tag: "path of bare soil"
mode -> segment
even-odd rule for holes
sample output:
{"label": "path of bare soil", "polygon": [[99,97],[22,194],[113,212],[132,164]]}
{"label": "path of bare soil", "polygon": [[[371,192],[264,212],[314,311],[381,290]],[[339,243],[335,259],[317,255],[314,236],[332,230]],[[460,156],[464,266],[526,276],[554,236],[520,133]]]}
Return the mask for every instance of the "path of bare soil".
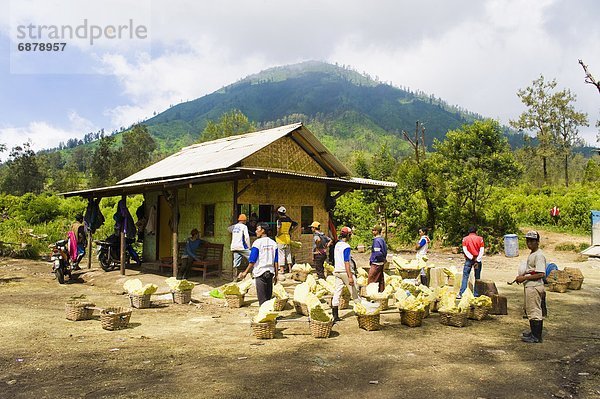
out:
{"label": "path of bare soil", "polygon": [[[112,332],[103,330],[97,317],[88,321],[71,322],[64,318],[64,303],[72,297],[84,298],[102,306],[128,306],[128,298],[122,294],[122,282],[133,277],[160,285],[159,291],[167,292],[164,276],[149,268],[142,271],[128,270],[125,277],[94,268],[84,270],[77,282],[60,286],[54,279],[47,262],[6,259],[0,261],[0,398],[270,398],[513,398],[600,398],[600,261],[581,258],[579,254],[553,251],[556,244],[585,242],[587,238],[544,232],[542,244],[548,260],[563,266],[580,267],[586,277],[582,289],[561,294],[548,292],[549,317],[545,322],[544,344],[524,344],[518,338],[528,321],[521,319],[522,287],[508,284],[527,251],[521,251],[519,258],[506,258],[502,254],[484,258],[483,278],[495,280],[501,294],[508,296],[509,315],[472,323],[463,329],[440,325],[438,314],[432,314],[419,329],[401,326],[397,310],[389,310],[382,315],[383,329],[375,332],[360,330],[351,311],[342,311],[345,320],[335,326],[331,339],[315,339],[310,336],[306,318],[298,318],[291,309],[284,310],[275,340],[257,340],[252,336],[249,320],[257,311],[255,298],[249,297],[250,306],[231,310],[220,300],[207,297],[206,292],[226,281],[212,278],[194,288],[192,305],[175,305],[165,296],[153,296],[153,308],[133,311],[130,328]],[[463,258],[459,255],[435,251],[429,262],[460,267]],[[365,254],[355,254],[359,262],[366,262]]]}

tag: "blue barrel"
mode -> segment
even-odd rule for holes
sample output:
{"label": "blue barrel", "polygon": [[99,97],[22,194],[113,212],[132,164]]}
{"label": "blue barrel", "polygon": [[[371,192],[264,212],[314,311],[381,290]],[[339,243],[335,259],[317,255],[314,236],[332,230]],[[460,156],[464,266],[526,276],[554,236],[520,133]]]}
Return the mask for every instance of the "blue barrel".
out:
{"label": "blue barrel", "polygon": [[507,234],[505,235],[504,236],[504,248],[505,256],[508,257],[517,257],[518,255],[519,244],[518,243],[518,238],[516,234]]}

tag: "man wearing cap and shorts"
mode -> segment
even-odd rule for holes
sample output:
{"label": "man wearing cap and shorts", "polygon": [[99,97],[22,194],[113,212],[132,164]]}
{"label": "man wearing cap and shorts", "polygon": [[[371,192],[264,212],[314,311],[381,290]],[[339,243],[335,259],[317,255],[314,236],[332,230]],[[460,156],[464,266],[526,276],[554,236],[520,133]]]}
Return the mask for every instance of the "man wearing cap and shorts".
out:
{"label": "man wearing cap and shorts", "polygon": [[248,229],[246,225],[247,219],[246,215],[242,213],[238,217],[238,223],[231,226],[228,229],[232,235],[232,238],[230,247],[233,257],[233,274],[234,278],[238,275],[239,269],[242,265],[242,262],[244,258],[248,261],[250,254],[250,242]]}
{"label": "man wearing cap and shorts", "polygon": [[[468,236],[464,237],[462,241],[462,247],[465,258],[465,262],[463,268],[463,277],[461,287],[456,299],[461,299],[463,294],[467,287],[470,273],[472,268],[474,268],[475,279],[479,280],[481,276],[482,260],[484,252],[484,242],[482,237],[477,235],[477,228],[473,226],[468,229]],[[474,296],[477,297],[478,295],[474,285]]]}
{"label": "man wearing cap and shorts", "polygon": [[320,230],[320,222],[314,221],[310,226],[313,233],[313,264],[317,272],[318,278],[325,279],[324,268],[324,263],[326,259],[327,255],[327,250],[331,243],[331,239],[324,234]]}
{"label": "man wearing cap and shorts", "polygon": [[530,231],[525,234],[527,246],[531,251],[527,259],[526,269],[519,270],[519,274],[515,279],[517,283],[524,283],[525,303],[526,312],[529,320],[531,331],[523,334],[522,341],[529,343],[538,343],[542,342],[543,319],[542,306],[542,299],[545,294],[543,279],[545,277],[546,261],[545,256],[539,248],[539,241],[540,237],[538,231]]}
{"label": "man wearing cap and shorts", "polygon": [[356,271],[351,268],[351,250],[348,242],[351,238],[352,232],[349,227],[342,227],[339,236],[340,240],[336,244],[334,250],[334,271],[335,281],[334,292],[332,302],[332,312],[334,322],[340,321],[339,314],[339,303],[343,290],[344,286],[348,286],[352,298],[356,303],[359,299],[358,291],[356,287]]}
{"label": "man wearing cap and shorts", "polygon": [[292,220],[287,214],[286,208],[284,206],[280,206],[277,210],[278,213],[276,242],[279,250],[279,262],[281,266],[281,273],[286,271],[291,271],[292,261],[290,243],[291,245],[291,238],[290,233],[297,227],[298,223]]}

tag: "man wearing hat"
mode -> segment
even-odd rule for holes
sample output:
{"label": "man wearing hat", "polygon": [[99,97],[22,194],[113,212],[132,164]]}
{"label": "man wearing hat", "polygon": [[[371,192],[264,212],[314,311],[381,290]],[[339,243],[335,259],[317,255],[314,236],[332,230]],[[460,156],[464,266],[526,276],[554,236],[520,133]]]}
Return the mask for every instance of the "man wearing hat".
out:
{"label": "man wearing hat", "polygon": [[277,234],[275,240],[277,244],[279,252],[278,259],[281,266],[281,274],[286,271],[291,271],[292,262],[290,245],[291,243],[291,237],[290,233],[297,227],[298,223],[294,221],[287,215],[285,206],[280,206],[277,210],[278,215],[277,222]]}
{"label": "man wearing hat", "polygon": [[335,282],[334,293],[332,301],[332,311],[334,322],[340,321],[339,314],[339,306],[340,298],[342,294],[344,286],[348,286],[352,298],[356,303],[359,299],[358,291],[356,287],[356,273],[351,266],[351,249],[348,243],[351,239],[352,231],[350,228],[345,226],[340,230],[339,239],[335,246],[334,253],[334,270]]}
{"label": "man wearing hat", "polygon": [[546,263],[545,256],[539,248],[539,243],[540,237],[538,231],[530,231],[525,234],[526,239],[526,243],[531,252],[527,259],[526,268],[519,270],[519,274],[516,278],[516,283],[524,283],[525,302],[525,306],[530,325],[531,332],[523,334],[522,341],[529,343],[538,343],[542,342],[543,319],[542,306],[542,299],[545,294],[543,279],[545,277]]}
{"label": "man wearing hat", "polygon": [[238,275],[239,269],[242,265],[243,257],[248,261],[250,254],[250,242],[248,229],[246,225],[247,221],[246,215],[242,213],[238,217],[238,223],[233,225],[228,228],[232,235],[232,239],[230,247],[233,257],[233,274],[234,278]]}
{"label": "man wearing hat", "polygon": [[318,278],[325,279],[324,268],[324,263],[327,256],[327,249],[331,243],[331,239],[324,234],[320,230],[320,222],[314,221],[310,226],[313,233],[313,260],[314,266],[317,272]]}

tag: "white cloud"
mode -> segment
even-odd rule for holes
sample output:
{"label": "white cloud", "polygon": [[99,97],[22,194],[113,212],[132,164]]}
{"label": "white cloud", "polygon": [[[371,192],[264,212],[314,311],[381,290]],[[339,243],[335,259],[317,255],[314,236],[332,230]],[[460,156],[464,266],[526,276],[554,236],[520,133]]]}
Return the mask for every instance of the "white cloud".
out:
{"label": "white cloud", "polygon": [[[357,48],[355,40],[347,40],[339,44],[331,56],[331,60],[352,65],[357,69],[368,71],[372,75],[378,75],[380,79],[435,95],[450,103],[498,120],[504,123],[516,118],[524,109],[516,94],[517,90],[526,87],[542,73],[548,79],[556,78],[560,86],[569,88],[578,95],[577,108],[589,113],[592,121],[598,117],[598,95],[583,84],[582,73],[577,61],[577,53],[584,51],[600,69],[600,47],[595,37],[582,36],[578,42],[566,47],[557,42],[546,24],[548,8],[555,2],[505,1],[489,1],[483,14],[476,19],[468,19],[448,29],[442,36],[426,37],[412,43],[409,48],[386,48],[376,45]],[[582,129],[583,136],[590,142],[595,141],[595,129]]]}
{"label": "white cloud", "polygon": [[0,127],[0,143],[6,144],[8,151],[0,153],[0,159],[6,160],[8,153],[12,147],[22,144],[26,142],[31,142],[31,148],[35,151],[47,148],[57,147],[60,142],[65,142],[69,139],[74,138],[82,139],[85,134],[99,130],[92,122],[87,119],[82,117],[72,110],[68,116],[68,128],[63,128],[54,126],[44,121],[33,121],[26,126],[18,127]]}
{"label": "white cloud", "polygon": [[113,124],[118,127],[129,125],[152,116],[154,112],[160,113],[170,106],[199,97],[237,80],[241,77],[255,72],[267,66],[266,62],[258,57],[249,57],[234,64],[227,63],[228,55],[226,51],[220,50],[209,43],[197,43],[196,48],[187,52],[168,52],[151,60],[147,54],[141,55],[132,63],[120,55],[106,55],[103,59],[104,69],[119,79],[125,95],[131,102],[105,111],[110,117]]}
{"label": "white cloud", "polygon": [[[109,23],[117,17],[135,17],[138,10],[151,6],[149,29],[153,47],[151,52],[137,48],[94,48],[102,72],[114,76],[120,84],[121,96],[115,95],[115,105],[104,109],[94,120],[109,118],[112,126],[104,126],[109,130],[137,122],[180,102],[195,99],[243,77],[269,67],[311,59],[324,60],[349,65],[385,81],[434,94],[448,102],[504,122],[516,118],[523,108],[516,95],[517,90],[527,86],[540,74],[558,80],[560,86],[570,88],[578,97],[577,108],[589,113],[592,126],[599,114],[598,94],[592,86],[583,83],[583,73],[576,60],[581,58],[600,76],[600,25],[594,20],[600,7],[596,0],[500,0],[408,1],[384,0],[368,4],[360,0],[299,0],[292,2],[273,0],[202,2],[187,0],[127,0],[113,6],[101,1],[91,8],[88,2],[75,1],[100,23]],[[59,3],[24,0],[11,13],[12,19],[29,18],[61,22],[81,18],[80,10],[53,6]],[[589,141],[595,136],[596,130],[591,126],[584,135]],[[0,29],[7,29],[7,17],[1,16]],[[33,122],[24,128],[11,128],[34,132]],[[58,130],[72,132],[70,127]]]}

